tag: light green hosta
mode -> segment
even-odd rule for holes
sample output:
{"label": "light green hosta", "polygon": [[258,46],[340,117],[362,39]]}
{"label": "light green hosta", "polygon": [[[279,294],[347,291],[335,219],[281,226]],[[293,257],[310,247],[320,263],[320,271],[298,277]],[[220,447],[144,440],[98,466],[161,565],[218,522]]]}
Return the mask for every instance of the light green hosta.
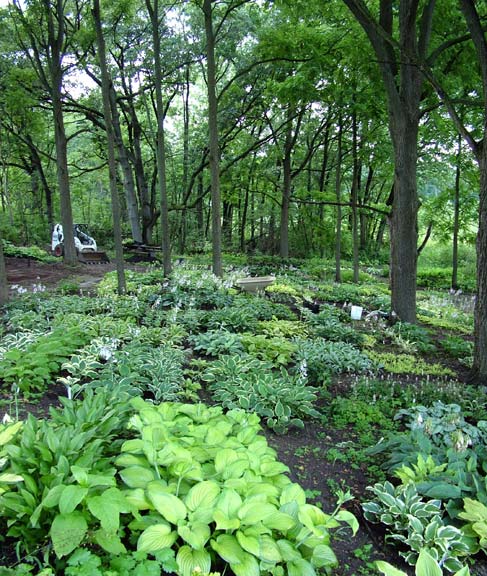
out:
{"label": "light green hosta", "polygon": [[181,576],[191,576],[195,571],[210,572],[215,554],[228,564],[236,576],[257,576],[267,574],[296,576],[315,575],[318,568],[328,568],[336,564],[336,558],[330,546],[330,529],[338,527],[342,521],[350,525],[355,533],[358,527],[357,521],[351,513],[337,509],[331,516],[307,502],[303,489],[286,477],[287,467],[276,460],[276,453],[258,433],[260,428],[257,416],[233,409],[224,415],[219,407],[209,408],[203,405],[163,404],[159,406],[150,405],[138,398],[131,401],[138,412],[131,420],[131,426],[139,436],[123,443],[121,456],[116,460],[120,476],[126,486],[125,497],[139,511],[130,527],[138,536],[137,549],[151,554],[173,545],[178,549],[176,557]]}

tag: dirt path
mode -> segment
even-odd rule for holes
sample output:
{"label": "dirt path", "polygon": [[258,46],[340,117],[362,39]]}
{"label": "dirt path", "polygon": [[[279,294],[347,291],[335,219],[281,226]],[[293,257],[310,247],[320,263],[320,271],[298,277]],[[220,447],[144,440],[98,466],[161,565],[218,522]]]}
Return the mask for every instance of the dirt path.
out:
{"label": "dirt path", "polygon": [[36,291],[44,289],[53,290],[61,281],[70,281],[78,283],[81,289],[85,290],[89,290],[95,286],[107,272],[115,269],[115,263],[87,264],[80,264],[76,267],[66,267],[61,261],[53,263],[44,263],[26,258],[18,258],[6,257],[7,281],[11,292],[14,293],[25,290],[30,291]]}

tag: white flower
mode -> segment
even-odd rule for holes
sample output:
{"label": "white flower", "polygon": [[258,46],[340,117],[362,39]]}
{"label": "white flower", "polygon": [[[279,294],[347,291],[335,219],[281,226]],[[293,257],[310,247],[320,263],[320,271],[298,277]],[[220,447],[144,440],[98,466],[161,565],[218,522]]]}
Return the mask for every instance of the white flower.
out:
{"label": "white flower", "polygon": [[13,423],[13,419],[10,417],[8,413],[5,413],[2,419],[2,424],[6,425],[12,423]]}

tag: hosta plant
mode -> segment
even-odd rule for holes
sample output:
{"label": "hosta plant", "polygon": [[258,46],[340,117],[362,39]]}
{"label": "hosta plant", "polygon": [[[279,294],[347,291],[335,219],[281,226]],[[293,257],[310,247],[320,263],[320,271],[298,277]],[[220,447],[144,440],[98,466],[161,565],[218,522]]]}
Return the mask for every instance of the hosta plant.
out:
{"label": "hosta plant", "polygon": [[180,576],[191,576],[198,566],[203,573],[228,564],[236,576],[256,576],[268,574],[314,575],[319,568],[328,569],[337,562],[330,545],[330,530],[339,526],[342,520],[356,529],[358,524],[351,513],[337,509],[330,515],[307,503],[304,491],[286,477],[287,467],[276,460],[275,453],[259,433],[258,417],[234,409],[223,415],[220,408],[201,405],[163,404],[154,407],[136,398],[132,402],[138,413],[130,420],[137,437],[124,443],[121,456],[116,460],[120,476],[126,487],[125,498],[139,510],[129,526],[139,551],[154,554],[169,547],[177,549],[176,560]]}
{"label": "hosta plant", "polygon": [[5,383],[17,385],[24,394],[30,394],[34,392],[43,392],[59,372],[62,364],[78,347],[86,342],[88,337],[81,329],[71,328],[64,330],[59,328],[47,334],[40,337],[22,349],[12,348],[5,353],[1,363],[0,376]]}
{"label": "hosta plant", "polygon": [[450,525],[445,525],[442,520],[443,512],[441,501],[436,499],[424,501],[418,493],[414,484],[410,483],[396,487],[387,481],[368,488],[375,494],[374,500],[362,504],[365,518],[372,522],[385,524],[387,533],[386,539],[399,542],[407,547],[408,551],[400,553],[410,565],[414,565],[421,550],[426,549],[429,553],[441,566],[451,571],[462,569],[462,563],[459,557],[468,556],[472,551],[471,543],[458,528]]}
{"label": "hosta plant", "polygon": [[454,448],[458,452],[465,451],[470,445],[487,445],[487,421],[478,421],[476,426],[466,421],[461,407],[457,404],[445,404],[439,400],[429,407],[418,405],[410,409],[403,409],[397,412],[395,419],[402,419],[410,430],[420,430],[430,437],[435,444]]}
{"label": "hosta plant", "polygon": [[357,348],[350,344],[342,342],[330,342],[320,338],[313,340],[295,340],[298,349],[294,360],[299,364],[305,361],[311,382],[319,383],[326,382],[331,374],[344,373],[348,372],[357,373],[368,373],[372,368],[372,364],[368,357],[362,353]]}
{"label": "hosta plant", "polygon": [[244,351],[244,348],[241,342],[241,337],[237,334],[224,330],[213,330],[205,333],[201,333],[190,337],[189,340],[192,344],[194,350],[208,356],[213,356],[217,357],[224,354],[238,354]]}
{"label": "hosta plant", "polygon": [[[425,549],[420,551],[418,559],[415,566],[415,576],[443,576],[444,573],[438,561]],[[376,561],[375,564],[378,570],[386,576],[408,576],[407,573],[396,568],[387,562],[383,561]],[[454,576],[470,576],[470,572],[468,566],[464,566],[455,572]]]}
{"label": "hosta plant", "polygon": [[224,407],[229,409],[240,408],[250,412],[254,412],[262,417],[267,426],[279,433],[285,433],[289,427],[304,427],[303,419],[318,417],[319,413],[313,408],[316,400],[316,390],[306,384],[306,380],[301,375],[293,376],[283,369],[278,373],[272,373],[270,363],[261,362],[251,357],[228,356],[223,357],[206,368],[202,374],[202,379],[208,383],[214,399]]}

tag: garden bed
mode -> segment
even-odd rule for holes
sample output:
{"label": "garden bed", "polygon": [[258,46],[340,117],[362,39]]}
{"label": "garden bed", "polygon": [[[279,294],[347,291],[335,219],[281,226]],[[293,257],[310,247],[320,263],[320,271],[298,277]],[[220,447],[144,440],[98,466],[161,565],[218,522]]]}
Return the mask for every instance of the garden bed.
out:
{"label": "garden bed", "polygon": [[[350,492],[354,499],[344,498],[342,511],[354,514],[361,526],[354,538],[346,524],[331,532],[331,546],[339,561],[332,573],[345,576],[374,574],[373,561],[383,559],[405,570],[398,548],[384,542],[385,526],[365,521],[361,504],[374,496],[366,487],[386,479],[382,456],[374,457],[366,451],[385,435],[406,429],[393,421],[396,411],[420,404],[433,405],[435,401],[461,403],[471,424],[486,414],[484,401],[464,383],[470,349],[451,329],[446,308],[442,317],[447,327],[388,326],[381,320],[352,322],[343,302],[356,301],[368,311],[387,304],[387,292],[381,284],[369,287],[320,285],[317,281],[279,277],[264,296],[243,295],[234,290],[231,276],[222,284],[206,272],[182,265],[169,285],[163,282],[161,272],[154,270],[138,276],[128,272],[128,297],[115,296],[116,278],[112,275],[101,282],[97,296],[51,296],[38,292],[8,309],[4,347],[2,396],[5,411],[23,418],[28,412],[44,418],[50,405],[56,406],[68,387],[82,399],[89,389],[118,387],[157,403],[168,401],[204,402],[213,406],[222,405],[224,410],[242,408],[259,414],[268,444],[277,451],[278,461],[290,467],[287,477],[305,490],[308,502],[331,514],[340,495]],[[43,272],[46,286],[60,285],[58,264],[32,268],[32,275]],[[37,358],[37,349],[48,355],[48,373],[25,365],[28,358]],[[487,574],[484,557],[478,554],[471,573]],[[12,566],[11,539],[3,544],[4,565]],[[472,318],[460,314],[457,334],[464,334]],[[21,358],[26,375],[33,368],[36,379],[20,377],[17,358]],[[42,342],[56,337],[58,357],[49,357],[52,348]],[[52,563],[58,572],[71,550]],[[313,313],[305,306],[310,300],[318,305]],[[91,289],[103,274],[98,266]],[[27,271],[21,281],[27,286],[32,280]],[[110,546],[102,539],[95,542],[107,551]],[[430,315],[426,299],[420,306]],[[57,416],[52,424],[62,420],[68,416]],[[20,356],[8,350],[21,348]],[[81,574],[72,565],[70,574]]]}

